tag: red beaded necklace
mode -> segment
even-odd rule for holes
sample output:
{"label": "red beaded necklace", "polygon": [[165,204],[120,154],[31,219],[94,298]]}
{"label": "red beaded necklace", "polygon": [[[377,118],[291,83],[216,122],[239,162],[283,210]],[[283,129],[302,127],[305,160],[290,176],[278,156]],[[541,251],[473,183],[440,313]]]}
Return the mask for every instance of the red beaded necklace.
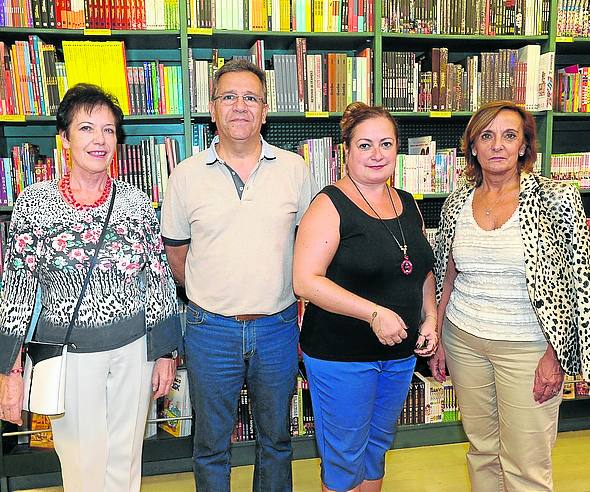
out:
{"label": "red beaded necklace", "polygon": [[112,178],[108,176],[101,196],[94,202],[90,204],[80,204],[75,198],[71,189],[70,180],[70,173],[61,178],[58,184],[58,188],[65,201],[71,206],[77,210],[87,210],[98,207],[105,203],[110,193],[112,185]]}

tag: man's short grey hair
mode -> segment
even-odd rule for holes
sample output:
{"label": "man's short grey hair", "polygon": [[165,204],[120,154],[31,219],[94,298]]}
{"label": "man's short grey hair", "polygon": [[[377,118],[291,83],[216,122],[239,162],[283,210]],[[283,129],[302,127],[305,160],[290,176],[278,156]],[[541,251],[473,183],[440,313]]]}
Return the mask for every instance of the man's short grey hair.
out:
{"label": "man's short grey hair", "polygon": [[264,102],[266,103],[267,96],[266,92],[267,88],[265,72],[255,64],[245,59],[232,59],[226,63],[219,69],[215,73],[213,80],[212,97],[211,95],[212,100],[216,97],[219,83],[219,80],[223,74],[234,72],[249,72],[254,74],[261,82],[263,91],[262,96]]}

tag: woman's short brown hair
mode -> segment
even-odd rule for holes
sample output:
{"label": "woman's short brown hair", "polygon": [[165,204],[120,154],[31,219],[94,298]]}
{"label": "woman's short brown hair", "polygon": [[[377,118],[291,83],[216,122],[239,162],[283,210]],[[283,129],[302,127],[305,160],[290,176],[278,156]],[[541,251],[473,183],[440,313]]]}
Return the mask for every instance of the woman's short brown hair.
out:
{"label": "woman's short brown hair", "polygon": [[346,147],[349,148],[353,132],[359,124],[367,120],[380,117],[389,120],[393,126],[397,147],[399,144],[398,134],[399,135],[397,123],[388,110],[381,106],[370,106],[361,102],[353,102],[348,105],[343,114],[340,124],[342,140]]}
{"label": "woman's short brown hair", "polygon": [[491,123],[501,111],[506,110],[513,111],[520,115],[522,122],[524,135],[524,139],[526,146],[524,156],[519,155],[517,164],[519,173],[532,171],[537,157],[536,125],[533,117],[529,112],[510,101],[501,100],[488,103],[480,107],[478,111],[471,117],[462,138],[461,145],[466,161],[465,176],[469,182],[478,186],[482,180],[482,170],[477,158],[472,152],[475,140]]}

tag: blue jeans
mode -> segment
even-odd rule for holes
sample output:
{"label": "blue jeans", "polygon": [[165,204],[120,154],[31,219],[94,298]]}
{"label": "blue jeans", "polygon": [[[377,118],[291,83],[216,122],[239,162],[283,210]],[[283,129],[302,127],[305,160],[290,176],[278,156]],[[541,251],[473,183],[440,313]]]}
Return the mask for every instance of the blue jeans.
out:
{"label": "blue jeans", "polygon": [[391,447],[395,437],[396,423],[407,396],[417,358],[412,356],[405,359],[369,362],[348,362],[323,360],[303,355],[311,394],[318,450],[322,461],[322,481],[327,488],[340,492],[352,489],[365,480],[377,480],[383,478],[385,471],[385,454]]}
{"label": "blue jeans", "polygon": [[192,403],[195,410],[194,471],[198,492],[222,492],[230,490],[230,439],[236,422],[240,390],[246,381],[251,402],[254,426],[257,434],[253,492],[288,492],[292,490],[292,475],[291,468],[292,452],[289,425],[290,402],[295,388],[298,367],[297,348],[299,333],[297,325],[297,308],[295,304],[276,314],[251,321],[240,321],[203,310],[191,303],[188,307],[185,341],[186,357]]}

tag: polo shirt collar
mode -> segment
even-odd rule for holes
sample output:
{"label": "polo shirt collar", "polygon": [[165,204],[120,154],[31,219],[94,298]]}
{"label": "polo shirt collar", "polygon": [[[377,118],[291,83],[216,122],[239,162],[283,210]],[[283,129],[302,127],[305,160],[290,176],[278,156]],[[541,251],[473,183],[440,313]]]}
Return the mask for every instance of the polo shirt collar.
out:
{"label": "polo shirt collar", "polygon": [[[212,165],[218,162],[223,163],[224,161],[219,156],[216,150],[216,144],[219,143],[219,135],[216,135],[213,140],[209,148],[207,149],[206,162],[207,165]],[[264,159],[268,161],[276,160],[276,156],[271,146],[266,142],[262,136],[260,138],[262,145],[261,154],[259,160]]]}

